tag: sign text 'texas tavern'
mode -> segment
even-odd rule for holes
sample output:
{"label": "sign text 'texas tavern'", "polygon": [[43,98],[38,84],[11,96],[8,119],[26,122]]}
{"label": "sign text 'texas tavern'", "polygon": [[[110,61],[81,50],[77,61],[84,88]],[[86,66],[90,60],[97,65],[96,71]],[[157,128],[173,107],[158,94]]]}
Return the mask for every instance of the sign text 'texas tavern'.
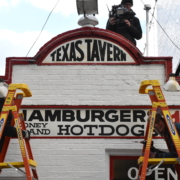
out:
{"label": "sign text 'texas tavern'", "polygon": [[132,58],[125,49],[114,43],[103,39],[95,38],[79,38],[81,39],[73,40],[69,41],[60,45],[51,51],[46,57],[43,61],[42,63],[95,63],[93,62],[100,63],[104,63],[102,62],[111,63],[134,63],[134,61]]}

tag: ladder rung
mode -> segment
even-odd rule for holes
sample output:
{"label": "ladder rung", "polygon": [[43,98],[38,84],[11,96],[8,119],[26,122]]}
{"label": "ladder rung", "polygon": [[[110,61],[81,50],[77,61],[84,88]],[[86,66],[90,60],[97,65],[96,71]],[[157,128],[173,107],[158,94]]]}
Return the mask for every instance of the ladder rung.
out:
{"label": "ladder rung", "polygon": [[[24,167],[24,162],[2,162],[4,163],[0,163],[0,169],[7,168],[11,168],[8,164],[8,163],[17,168]],[[37,162],[31,159],[28,160],[29,164],[30,165],[34,167],[38,166],[37,165]]]}
{"label": "ladder rung", "polygon": [[[163,160],[164,160],[163,164],[175,164],[179,163],[178,158],[149,158],[148,160],[148,164],[157,164],[161,162]],[[140,164],[144,161],[144,157],[142,155],[140,158],[139,156],[138,163],[139,164]]]}

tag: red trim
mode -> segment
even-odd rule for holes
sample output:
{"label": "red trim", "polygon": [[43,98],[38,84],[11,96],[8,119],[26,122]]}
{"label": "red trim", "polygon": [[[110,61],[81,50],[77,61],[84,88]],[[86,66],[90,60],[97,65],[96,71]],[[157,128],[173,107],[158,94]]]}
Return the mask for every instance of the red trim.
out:
{"label": "red trim", "polygon": [[169,78],[169,74],[173,73],[172,72],[172,57],[143,57],[144,62],[146,62],[146,64],[164,64],[165,68],[165,74],[166,80],[167,82]]}
{"label": "red trim", "polygon": [[110,180],[115,180],[113,179],[114,175],[114,162],[112,158],[111,157],[110,155],[110,164],[109,168],[110,176]]}
{"label": "red trim", "polygon": [[180,76],[176,77],[176,81],[180,84],[180,77],[178,77]]}
{"label": "red trim", "polygon": [[62,63],[64,64],[60,63],[53,64],[51,63],[42,63],[44,64],[40,63],[39,65],[49,65],[47,66],[52,65],[54,65],[52,66],[57,65],[63,65],[61,66],[67,65],[65,66],[70,65],[135,65],[138,63],[99,63],[96,62],[92,63]]}
{"label": "red trim", "polygon": [[[116,109],[116,108],[121,109],[128,109],[132,108],[139,109],[145,108],[143,109],[150,109],[153,107],[151,106],[101,106],[93,105],[95,106],[89,105],[91,106],[74,105],[75,106],[67,105],[56,105],[58,106],[54,105],[22,105],[21,108],[60,108],[67,109],[80,108],[85,109],[90,108],[88,109],[93,108],[107,109],[111,108]],[[180,109],[180,106],[179,107]]]}
{"label": "red trim", "polygon": [[99,38],[107,40],[119,45],[125,49],[132,57],[135,61],[136,62],[142,55],[142,53],[129,41],[122,36],[118,34],[111,31],[106,30],[97,28],[85,27],[83,28],[81,28],[66,32],[55,37],[44,45],[35,56],[36,58],[38,55],[38,64],[42,62],[47,55],[55,48],[60,45],[69,41],[81,38]]}
{"label": "red trim", "polygon": [[0,78],[4,79],[7,84],[11,84],[12,80],[12,66],[15,65],[26,65],[35,64],[35,60],[34,62],[32,57],[9,57],[7,58],[6,59],[6,65],[5,76],[0,76]]}
{"label": "red trim", "polygon": [[[139,51],[136,47],[132,47],[136,49],[131,50],[133,49],[128,49],[128,46],[124,46],[122,41],[122,36],[118,35],[119,41],[118,41],[116,37],[113,36],[113,40],[112,37],[108,39],[107,31],[105,34],[103,30],[101,35],[102,36],[100,36],[95,33],[92,34],[94,35],[88,35],[87,36],[86,31],[82,31],[80,37],[73,33],[73,37],[71,34],[67,34],[72,36],[68,39],[62,40],[62,36],[63,34],[58,35],[57,38],[59,40],[56,44],[52,42],[51,47],[48,46],[49,49],[44,53],[43,53],[43,57],[42,55],[40,60],[40,54],[38,57],[38,64],[40,65],[95,65],[93,64],[102,65],[126,65],[139,64],[140,62],[138,61],[140,57],[136,56],[141,52],[138,53],[135,53],[135,51]],[[114,43],[124,48],[132,58],[136,62],[128,63],[110,63],[112,62],[104,63],[93,62],[91,63],[53,63],[55,64],[49,63],[44,63],[42,64],[42,62],[49,53],[62,44],[63,44],[70,41],[75,40],[80,38],[94,38],[103,39]],[[42,53],[41,51],[37,53]],[[123,40],[123,41],[127,41],[128,40]],[[50,43],[51,43],[51,41],[47,42]],[[95,30],[92,31],[96,32]],[[117,36],[116,32],[115,35]],[[80,32],[75,32],[78,33]],[[84,33],[86,34],[83,34]]]}
{"label": "red trim", "polygon": [[[32,136],[34,137],[31,137],[31,139],[144,139],[144,136],[138,137],[131,136],[127,137],[120,136],[116,137],[118,136],[111,137],[113,136],[109,137],[109,136],[94,137],[90,136],[92,137],[82,136],[78,137],[70,136],[63,137],[61,136],[59,137],[55,136],[41,137],[43,136],[39,137],[40,136],[36,137]],[[164,139],[161,137],[153,137],[153,139]],[[16,139],[15,137],[14,139]]]}
{"label": "red trim", "polygon": [[114,160],[121,159],[138,159],[140,157],[138,156],[110,156],[110,159]]}
{"label": "red trim", "polygon": [[114,160],[121,159],[137,159],[140,157],[138,156],[110,156],[110,180],[114,180]]}
{"label": "red trim", "polygon": [[[54,108],[69,109],[77,108],[86,109],[96,108],[103,109],[107,109],[111,108],[116,109],[150,109],[153,107],[151,106],[101,106],[93,105],[95,106],[89,105],[91,106],[75,105],[74,106],[68,105],[56,105],[58,106],[54,105],[22,105],[21,108]],[[170,110],[171,109],[180,109],[180,106],[168,106]]]}
{"label": "red trim", "polygon": [[[12,66],[15,65],[33,64],[42,65],[125,65],[146,64],[163,64],[165,67],[165,72],[166,80],[168,80],[170,72],[171,74],[172,72],[172,57],[144,57],[137,47],[132,44],[132,43],[122,36],[118,34],[108,30],[96,28],[88,27],[84,27],[82,28],[81,28],[66,32],[59,35],[55,37],[48,42],[43,46],[40,49],[34,57],[8,57],[6,60],[6,65],[5,76],[0,76],[0,78],[4,79],[6,83],[10,84],[12,81]],[[42,64],[42,62],[49,52],[50,52],[55,48],[61,44],[68,41],[80,38],[93,38],[100,38],[114,43],[120,46],[126,50],[133,59],[134,59],[135,63],[129,63],[125,64],[119,63],[79,63],[75,63],[67,64],[69,63],[61,64]]]}
{"label": "red trim", "polygon": [[153,57],[147,57],[143,56],[142,59],[145,60],[152,60],[150,61],[163,60],[163,61],[166,60],[172,60],[172,57],[168,56],[169,57],[165,56]]}

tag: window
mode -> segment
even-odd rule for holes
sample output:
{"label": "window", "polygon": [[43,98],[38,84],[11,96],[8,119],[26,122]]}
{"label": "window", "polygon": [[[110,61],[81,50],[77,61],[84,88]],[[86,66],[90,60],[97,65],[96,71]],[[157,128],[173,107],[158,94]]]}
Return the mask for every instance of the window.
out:
{"label": "window", "polygon": [[[110,156],[110,180],[136,180],[138,175],[138,169],[139,167],[137,163],[137,159],[140,157],[130,156]],[[155,171],[150,175],[146,177],[146,180],[155,180],[153,179],[160,180],[178,180],[176,173],[174,169],[173,165],[167,164],[166,165],[162,165]]]}

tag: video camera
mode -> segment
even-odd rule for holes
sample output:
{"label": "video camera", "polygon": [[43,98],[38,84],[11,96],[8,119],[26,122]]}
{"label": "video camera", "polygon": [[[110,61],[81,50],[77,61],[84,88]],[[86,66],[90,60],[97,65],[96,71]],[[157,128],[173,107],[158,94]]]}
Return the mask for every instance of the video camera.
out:
{"label": "video camera", "polygon": [[118,25],[121,24],[125,24],[124,19],[130,20],[131,19],[135,16],[135,13],[132,11],[130,11],[127,9],[122,5],[115,5],[111,7],[113,8],[112,9],[109,14],[109,18],[114,17],[116,20]]}

